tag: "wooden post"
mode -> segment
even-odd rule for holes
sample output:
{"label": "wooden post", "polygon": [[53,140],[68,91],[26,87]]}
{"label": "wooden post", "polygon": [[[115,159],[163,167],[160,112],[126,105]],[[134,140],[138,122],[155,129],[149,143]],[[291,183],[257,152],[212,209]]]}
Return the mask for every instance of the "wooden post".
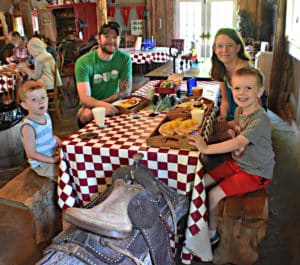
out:
{"label": "wooden post", "polygon": [[32,18],[32,5],[30,0],[20,0],[19,4],[22,18],[23,22],[24,30],[25,34],[28,38],[29,39],[33,36],[34,32],[33,33]]}
{"label": "wooden post", "polygon": [[7,26],[5,17],[3,12],[1,10],[0,12],[0,28],[2,31],[2,35],[0,35],[0,41],[2,40],[6,42],[8,39],[8,28]]}
{"label": "wooden post", "polygon": [[107,23],[107,7],[106,0],[97,0],[97,18],[98,32],[103,23]]}
{"label": "wooden post", "polygon": [[277,5],[277,11],[276,18],[277,16],[276,28],[274,32],[274,46],[272,68],[270,82],[270,86],[268,102],[268,107],[276,113],[278,113],[279,107],[279,100],[280,96],[283,73],[284,57],[285,52],[286,54],[285,35],[285,29],[286,15],[285,17],[287,2],[286,4],[286,0],[278,0]]}

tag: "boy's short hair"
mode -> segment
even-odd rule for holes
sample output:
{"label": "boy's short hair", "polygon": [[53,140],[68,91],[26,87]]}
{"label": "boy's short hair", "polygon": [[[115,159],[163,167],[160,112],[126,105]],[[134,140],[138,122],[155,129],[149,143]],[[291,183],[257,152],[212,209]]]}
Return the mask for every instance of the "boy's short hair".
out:
{"label": "boy's short hair", "polygon": [[264,83],[264,77],[262,73],[259,69],[252,66],[248,66],[240,68],[239,69],[235,71],[233,75],[239,76],[243,76],[248,75],[252,76],[256,78],[258,88],[259,88],[263,87]]}
{"label": "boy's short hair", "polygon": [[42,83],[38,81],[31,80],[27,81],[20,87],[19,92],[19,98],[21,102],[25,100],[28,92],[33,91],[37,89],[42,89],[46,90],[43,84],[44,83]]}

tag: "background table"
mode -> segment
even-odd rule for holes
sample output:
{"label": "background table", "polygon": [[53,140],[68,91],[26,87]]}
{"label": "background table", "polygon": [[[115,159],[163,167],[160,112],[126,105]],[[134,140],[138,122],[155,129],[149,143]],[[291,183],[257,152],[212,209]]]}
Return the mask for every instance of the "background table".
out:
{"label": "background table", "polygon": [[8,68],[8,66],[4,67],[5,66],[1,66],[0,69],[0,93],[6,92],[15,91],[17,87],[15,86],[20,85],[20,84],[22,80],[20,74],[17,72]]}
{"label": "background table", "polygon": [[[170,60],[169,49],[168,47],[158,47],[152,50],[141,51],[135,50],[132,48],[122,48],[119,50],[125,51],[129,53],[131,57],[132,63],[138,64],[142,64],[149,63],[147,64],[158,63],[165,63],[169,61]],[[177,50],[174,47],[173,50]]]}
{"label": "background table", "polygon": [[[133,164],[133,155],[139,152],[144,154],[141,164],[151,169],[155,176],[165,183],[179,192],[190,197],[190,206],[187,227],[185,233],[185,239],[182,255],[182,262],[190,265],[193,253],[204,261],[212,261],[212,253],[208,235],[206,197],[204,185],[202,178],[204,173],[202,164],[199,158],[200,154],[198,151],[182,150],[166,148],[156,148],[147,146],[146,140],[165,118],[165,112],[155,117],[149,117],[150,111],[141,111],[139,120],[131,115],[123,115],[106,118],[107,128],[98,128],[93,121],[80,130],[75,132],[66,138],[62,144],[59,182],[58,187],[58,203],[61,208],[84,206],[90,202],[112,182],[111,176],[114,171],[121,166],[127,166]],[[83,139],[79,136],[86,133],[96,133],[97,137],[90,139]],[[159,81],[153,81],[148,83],[137,92],[141,93],[148,87]]]}
{"label": "background table", "polygon": [[[192,78],[194,77],[198,79],[196,80],[210,80],[210,76],[209,72],[211,68],[211,64],[210,60],[207,59],[199,60],[199,63],[193,63],[192,65],[184,63],[181,67],[179,63],[180,59],[178,57],[176,60],[175,72],[177,73],[181,73],[184,75],[184,79]],[[173,61],[169,61],[168,63],[164,64],[153,70],[144,75],[145,77],[149,77],[151,79],[149,80],[158,79],[167,79],[167,77],[173,73]]]}

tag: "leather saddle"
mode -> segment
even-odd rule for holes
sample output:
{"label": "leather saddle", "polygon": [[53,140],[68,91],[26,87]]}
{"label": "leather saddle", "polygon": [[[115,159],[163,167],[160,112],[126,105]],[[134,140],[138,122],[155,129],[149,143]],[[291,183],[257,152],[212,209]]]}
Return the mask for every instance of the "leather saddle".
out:
{"label": "leather saddle", "polygon": [[[140,165],[142,154],[136,154],[134,158],[134,163],[132,166],[122,167],[116,170],[113,174],[113,183],[118,179],[122,179],[128,183],[136,184],[140,184],[144,187],[143,191],[134,196],[128,204],[127,211],[133,227],[133,234],[125,238],[114,238],[94,233],[77,227],[73,227],[61,233],[53,239],[52,243],[45,251],[45,256],[39,264],[57,264],[55,257],[57,252],[62,252],[67,255],[71,255],[82,262],[82,264],[116,264],[125,265],[144,264],[146,257],[151,256],[151,262],[146,264],[161,265],[175,265],[175,263],[170,245],[170,239],[171,235],[177,234],[177,221],[187,215],[189,204],[187,197],[179,194],[162,182],[158,180],[148,168]],[[110,195],[111,188],[108,189],[102,193],[91,203],[86,208],[90,208],[100,203]]]}

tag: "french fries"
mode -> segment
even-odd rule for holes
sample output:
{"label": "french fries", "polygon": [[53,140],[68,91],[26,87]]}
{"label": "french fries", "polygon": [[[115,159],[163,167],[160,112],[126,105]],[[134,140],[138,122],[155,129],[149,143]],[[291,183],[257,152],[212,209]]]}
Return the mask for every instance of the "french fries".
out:
{"label": "french fries", "polygon": [[198,129],[198,125],[196,120],[191,119],[183,120],[182,118],[178,118],[176,119],[165,123],[161,125],[159,129],[159,133],[164,136],[174,136],[176,135],[185,136],[189,135],[193,131]]}
{"label": "french fries", "polygon": [[137,99],[133,97],[122,101],[117,105],[124,108],[128,108],[136,104],[137,103],[138,103]]}

